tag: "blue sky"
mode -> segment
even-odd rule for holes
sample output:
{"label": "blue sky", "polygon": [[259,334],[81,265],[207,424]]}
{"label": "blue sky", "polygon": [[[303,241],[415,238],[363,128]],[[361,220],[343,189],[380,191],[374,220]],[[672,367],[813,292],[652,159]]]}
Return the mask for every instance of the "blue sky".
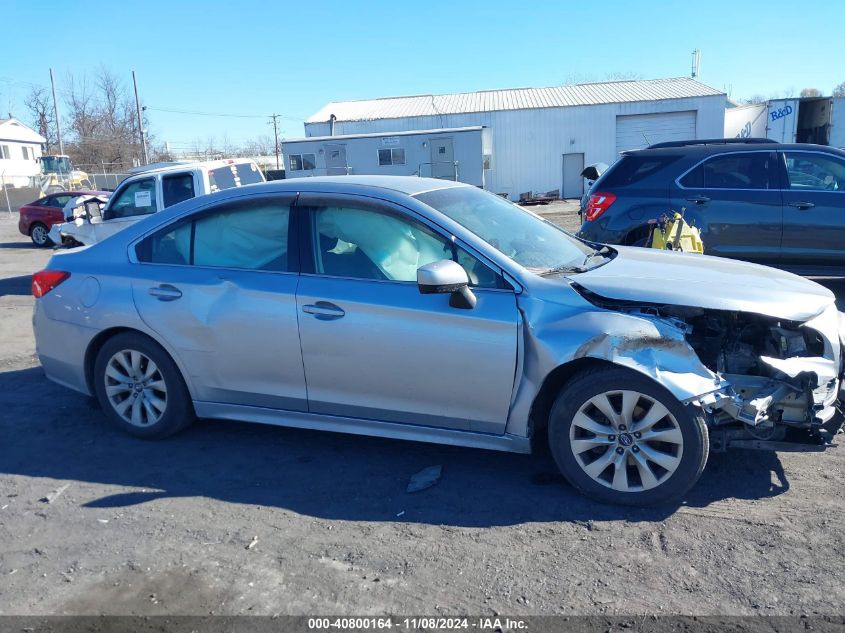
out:
{"label": "blue sky", "polygon": [[[646,79],[689,75],[692,48],[701,48],[701,80],[740,98],[756,94],[772,95],[814,86],[826,93],[845,79],[845,2],[757,0],[550,2],[461,1],[381,2],[320,0],[313,2],[160,1],[126,2],[5,0],[0,48],[0,116],[24,114],[23,100],[31,84],[49,85],[48,68],[52,66],[62,89],[70,72],[79,77],[104,65],[130,83],[134,68],[154,136],[178,148],[207,137],[237,141],[273,133],[265,115],[281,113],[283,137],[303,136],[302,120],[332,100],[515,87],[555,85],[574,80],[603,80],[611,73],[635,73]],[[179,114],[160,110],[256,115],[242,118]]]}

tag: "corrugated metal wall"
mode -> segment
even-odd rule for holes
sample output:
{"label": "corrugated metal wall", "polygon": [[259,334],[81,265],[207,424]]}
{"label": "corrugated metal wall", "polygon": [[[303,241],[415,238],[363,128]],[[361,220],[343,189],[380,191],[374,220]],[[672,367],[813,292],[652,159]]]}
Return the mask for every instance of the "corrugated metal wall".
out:
{"label": "corrugated metal wall", "polygon": [[[524,191],[543,192],[558,189],[562,186],[562,155],[568,153],[585,153],[585,165],[597,162],[613,163],[616,158],[616,116],[625,115],[696,110],[696,134],[698,138],[722,137],[724,130],[725,96],[720,95],[660,101],[475,113],[347,122],[337,121],[334,134],[351,134],[419,130],[482,125],[492,129],[493,168],[487,175],[487,188],[495,192],[506,192],[514,200]],[[308,123],[306,127],[306,136],[329,135],[329,123]]]}
{"label": "corrugated metal wall", "polygon": [[830,145],[838,148],[845,149],[845,97],[841,98],[833,98],[831,117],[831,122]]}

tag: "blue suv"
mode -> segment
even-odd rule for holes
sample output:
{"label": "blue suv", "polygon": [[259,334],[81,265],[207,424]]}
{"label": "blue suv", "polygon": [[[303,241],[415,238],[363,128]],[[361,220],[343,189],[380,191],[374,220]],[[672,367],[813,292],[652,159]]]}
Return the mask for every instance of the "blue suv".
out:
{"label": "blue suv", "polygon": [[645,246],[650,236],[651,221],[668,212],[684,210],[686,220],[700,229],[707,254],[740,259],[782,268],[804,275],[845,275],[845,151],[825,146],[806,144],[780,144],[765,138],[704,140],[655,144],[643,150],[626,152],[595,182],[582,202],[580,236],[591,241],[613,244]]}

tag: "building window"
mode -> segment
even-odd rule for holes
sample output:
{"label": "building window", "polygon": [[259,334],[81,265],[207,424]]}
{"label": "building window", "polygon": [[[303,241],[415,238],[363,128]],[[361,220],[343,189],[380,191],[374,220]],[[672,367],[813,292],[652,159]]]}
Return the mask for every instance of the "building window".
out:
{"label": "building window", "polygon": [[401,165],[405,165],[405,151],[401,148],[396,148],[392,149],[378,149],[378,158],[380,166]]}
{"label": "building window", "polygon": [[315,158],[315,154],[311,153],[305,154],[293,154],[289,155],[289,163],[291,171],[310,170],[314,170],[316,167]]}
{"label": "building window", "polygon": [[23,160],[29,160],[33,159],[31,154],[32,150],[29,147],[23,146],[21,148]]}
{"label": "building window", "polygon": [[9,146],[7,145],[0,145],[0,159],[6,159],[6,160],[10,159],[10,155]]}

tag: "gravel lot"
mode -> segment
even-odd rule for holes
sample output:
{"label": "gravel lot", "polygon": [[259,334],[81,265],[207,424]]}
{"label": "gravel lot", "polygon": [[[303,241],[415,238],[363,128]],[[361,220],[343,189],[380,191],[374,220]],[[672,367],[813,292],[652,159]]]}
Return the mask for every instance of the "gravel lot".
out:
{"label": "gravel lot", "polygon": [[[680,507],[655,510],[618,509],[589,502],[560,481],[548,454],[525,456],[234,423],[202,422],[167,442],[149,443],[113,431],[92,401],[45,380],[34,355],[28,276],[46,263],[50,252],[36,250],[16,231],[16,218],[0,220],[0,614],[458,614],[840,614],[845,597],[844,448],[821,454],[774,454],[741,451],[713,456],[702,480]],[[404,492],[410,475],[438,463],[443,469],[439,484],[415,495]],[[534,209],[573,229],[572,203]],[[40,499],[63,489],[50,504]]]}

